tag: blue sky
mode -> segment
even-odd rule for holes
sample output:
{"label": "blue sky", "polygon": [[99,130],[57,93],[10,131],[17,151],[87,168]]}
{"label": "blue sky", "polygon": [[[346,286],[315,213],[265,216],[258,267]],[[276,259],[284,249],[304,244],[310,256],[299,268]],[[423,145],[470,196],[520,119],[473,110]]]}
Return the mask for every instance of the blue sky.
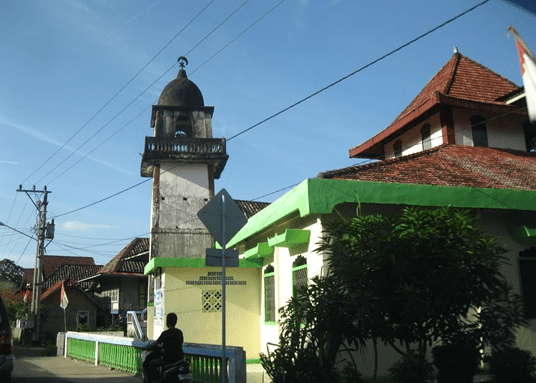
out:
{"label": "blue sky", "polygon": [[[149,236],[151,187],[150,181],[91,207],[69,213],[147,180],[140,177],[140,160],[145,136],[151,135],[150,112],[164,86],[178,74],[177,58],[183,54],[189,59],[188,76],[202,91],[206,105],[214,106],[213,136],[230,138],[476,5],[480,1],[432,0],[407,2],[380,0],[368,2],[349,0],[192,0],[57,0],[45,2],[34,0],[5,0],[0,2],[0,221],[30,235],[36,222],[36,209],[25,194],[16,192],[17,187],[49,189],[48,217],[56,217],[56,238],[47,247],[47,255],[93,256],[97,264],[105,264],[135,236]],[[522,86],[522,82],[514,39],[507,32],[508,25],[514,26],[532,50],[536,51],[535,14],[504,0],[493,0],[403,49],[282,114],[228,141],[227,148],[230,158],[220,179],[216,181],[216,191],[224,188],[236,199],[256,199],[271,202],[284,192],[269,194],[315,176],[320,172],[360,163],[348,158],[348,150],[385,128],[452,56],[454,49]],[[35,241],[0,226],[0,259],[9,258],[24,267],[34,267]]]}

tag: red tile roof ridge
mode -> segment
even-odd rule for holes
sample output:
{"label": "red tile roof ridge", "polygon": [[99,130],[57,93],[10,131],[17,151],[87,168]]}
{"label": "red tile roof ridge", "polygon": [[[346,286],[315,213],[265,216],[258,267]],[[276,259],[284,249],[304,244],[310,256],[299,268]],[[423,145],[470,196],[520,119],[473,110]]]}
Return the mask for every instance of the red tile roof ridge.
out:
{"label": "red tile roof ridge", "polygon": [[[455,75],[459,67],[460,62],[462,58],[462,57],[466,57],[464,56],[457,52],[456,52],[449,62],[446,63],[444,67],[451,61],[453,61],[451,70],[448,77],[449,79],[446,83],[444,88],[442,92],[440,90],[440,93],[447,95],[448,95],[453,84],[454,83]],[[435,76],[430,80],[431,82],[432,80]]]}
{"label": "red tile roof ridge", "polygon": [[[519,86],[498,73],[460,53],[455,53],[451,59],[431,78],[417,95],[408,105],[393,121],[389,126],[393,125],[397,121],[403,118],[417,109],[432,98],[434,92],[438,92],[443,95],[464,100],[476,101],[472,95],[451,95],[451,91],[453,86],[459,78],[461,82],[461,71],[462,60],[467,62],[468,64],[476,66],[480,69],[501,79],[514,89],[510,90],[501,96],[517,91]],[[504,105],[504,101],[500,101],[502,97],[496,97],[495,100],[485,100],[489,103]],[[426,91],[430,91],[427,98]],[[431,91],[426,88],[432,88]]]}
{"label": "red tile roof ridge", "polygon": [[460,54],[460,56],[464,59],[469,61],[474,64],[478,66],[482,69],[493,74],[508,83],[514,88],[516,88],[512,91],[514,91],[520,88],[520,86],[516,84],[507,78],[503,76],[491,69],[476,61],[475,61],[468,57]]}

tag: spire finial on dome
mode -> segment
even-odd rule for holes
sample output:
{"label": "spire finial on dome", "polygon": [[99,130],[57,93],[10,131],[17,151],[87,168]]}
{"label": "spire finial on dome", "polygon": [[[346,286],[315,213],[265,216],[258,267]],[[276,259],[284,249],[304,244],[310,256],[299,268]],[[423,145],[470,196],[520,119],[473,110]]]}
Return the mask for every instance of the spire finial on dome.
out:
{"label": "spire finial on dome", "polygon": [[184,69],[184,67],[188,65],[188,61],[186,57],[185,56],[181,56],[178,58],[179,66],[182,68],[180,69]]}

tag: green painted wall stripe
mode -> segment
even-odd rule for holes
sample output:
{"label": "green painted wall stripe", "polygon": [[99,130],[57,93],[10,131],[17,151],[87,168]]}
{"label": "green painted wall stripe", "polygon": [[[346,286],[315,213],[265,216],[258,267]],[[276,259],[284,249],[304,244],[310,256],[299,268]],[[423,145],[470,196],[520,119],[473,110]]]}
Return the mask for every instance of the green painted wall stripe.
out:
{"label": "green painted wall stripe", "polygon": [[[205,258],[181,258],[161,257],[157,257],[152,259],[146,266],[144,270],[144,274],[147,275],[153,271],[158,268],[178,267],[189,268],[206,268],[205,263]],[[244,268],[262,268],[262,259],[239,259],[239,267]]]}
{"label": "green painted wall stripe", "polygon": [[260,212],[250,218],[248,222],[227,245],[229,248],[261,231],[280,219],[298,211],[301,217],[311,214],[330,214],[335,206],[341,203],[348,202],[401,205],[430,206],[434,207],[447,206],[470,208],[504,209],[536,211],[536,191],[523,190],[459,187],[373,182],[350,180],[307,179]]}

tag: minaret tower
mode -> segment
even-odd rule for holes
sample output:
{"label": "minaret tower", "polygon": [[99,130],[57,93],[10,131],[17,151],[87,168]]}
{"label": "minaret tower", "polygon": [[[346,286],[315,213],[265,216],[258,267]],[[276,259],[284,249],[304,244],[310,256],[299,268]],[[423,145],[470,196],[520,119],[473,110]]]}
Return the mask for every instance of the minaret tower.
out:
{"label": "minaret tower", "polygon": [[171,81],[163,90],[157,104],[152,107],[151,126],[154,130],[153,136],[146,137],[141,169],[141,177],[153,177],[150,246],[150,259],[157,257],[204,257],[206,248],[213,248],[213,239],[197,216],[197,212],[214,196],[214,180],[219,178],[228,158],[225,138],[212,138],[212,118],[214,107],[204,105],[202,93],[196,85],[188,79],[184,67],[189,63],[185,57],[179,57],[180,69],[177,78]]}

